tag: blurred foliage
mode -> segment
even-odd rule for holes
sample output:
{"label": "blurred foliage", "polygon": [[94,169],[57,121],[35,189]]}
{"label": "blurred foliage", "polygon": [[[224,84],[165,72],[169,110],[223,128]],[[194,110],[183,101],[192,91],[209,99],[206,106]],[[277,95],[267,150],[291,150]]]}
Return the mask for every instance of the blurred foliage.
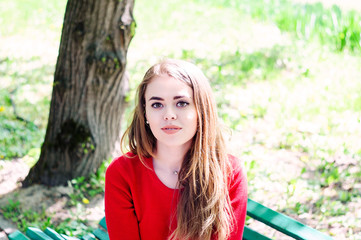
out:
{"label": "blurred foliage", "polygon": [[6,219],[10,219],[15,223],[17,223],[17,226],[20,231],[25,232],[25,230],[29,227],[33,226],[34,227],[38,227],[44,229],[47,227],[51,226],[51,217],[47,216],[44,209],[39,213],[31,210],[23,210],[20,205],[20,201],[14,201],[10,199],[7,205],[1,208],[0,211],[2,214]]}
{"label": "blurred foliage", "polygon": [[69,186],[71,186],[73,190],[69,196],[70,198],[69,205],[73,206],[77,206],[79,204],[89,204],[89,199],[91,199],[95,196],[104,192],[105,180],[105,173],[107,168],[111,161],[111,159],[103,162],[95,174],[92,174],[88,177],[79,177],[69,182]]}
{"label": "blurred foliage", "polygon": [[2,80],[2,87],[0,90],[0,159],[8,159],[16,157],[21,157],[27,154],[30,149],[39,147],[43,140],[49,109],[51,89],[50,81],[54,67],[46,65],[41,65],[37,64],[38,58],[33,58],[26,60],[6,57],[0,61],[0,77]]}
{"label": "blurred foliage", "polygon": [[[355,10],[349,11],[342,11],[339,6],[334,5],[330,8],[325,8],[321,2],[310,4],[295,3],[289,0],[245,0],[241,1],[233,0],[211,0],[207,4],[223,7],[231,7],[239,10],[252,16],[253,18],[275,23],[280,30],[291,32],[295,34],[299,38],[308,40],[313,39],[319,40],[321,44],[327,44],[333,49],[339,51],[349,50],[348,51],[360,53],[361,49],[361,14]],[[204,3],[207,1],[201,0],[197,0]]]}
{"label": "blurred foliage", "polygon": [[26,232],[27,227],[35,227],[44,230],[48,227],[53,229],[61,234],[65,234],[69,236],[80,236],[85,235],[92,232],[93,228],[89,227],[88,222],[80,219],[75,213],[74,218],[76,219],[68,218],[63,221],[56,223],[52,220],[52,216],[47,213],[44,208],[41,212],[30,210],[32,209],[25,210],[20,206],[20,202],[9,199],[8,204],[0,209],[0,211],[4,217],[4,218],[12,220],[13,222],[17,224],[17,228],[22,232]]}
{"label": "blurred foliage", "polygon": [[34,29],[39,29],[45,32],[51,30],[49,31],[59,30],[62,25],[63,16],[66,3],[65,0],[52,1],[42,0],[20,0],[12,1],[0,0],[0,35],[10,35],[21,34],[26,31],[30,31]]}

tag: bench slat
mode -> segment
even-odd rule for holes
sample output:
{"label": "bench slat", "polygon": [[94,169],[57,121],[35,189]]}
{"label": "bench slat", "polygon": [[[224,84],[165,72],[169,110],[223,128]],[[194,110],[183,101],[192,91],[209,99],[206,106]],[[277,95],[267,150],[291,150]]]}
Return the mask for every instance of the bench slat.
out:
{"label": "bench slat", "polygon": [[94,238],[94,236],[90,234],[84,236],[80,239],[83,240],[96,240],[96,238]]}
{"label": "bench slat", "polygon": [[50,228],[47,227],[44,232],[46,234],[52,238],[52,239],[59,240],[67,240],[63,237],[58,233],[54,230]]}
{"label": "bench slat", "polygon": [[16,231],[8,235],[9,240],[31,240],[27,237],[22,233],[18,230],[16,230]]}
{"label": "bench slat", "polygon": [[100,226],[106,230],[107,230],[106,221],[104,216],[99,223]]}
{"label": "bench slat", "polygon": [[81,240],[79,238],[73,237],[68,236],[64,234],[61,234],[62,237],[66,240]]}
{"label": "bench slat", "polygon": [[93,233],[98,239],[103,240],[109,240],[109,236],[108,236],[107,232],[102,231],[104,230],[99,229],[95,229],[93,232]]}
{"label": "bench slat", "polygon": [[53,239],[44,233],[44,232],[37,228],[33,227],[28,227],[26,231],[26,235],[31,239],[34,240],[53,240]]}
{"label": "bench slat", "polygon": [[332,238],[322,233],[299,222],[285,215],[272,210],[250,199],[248,199],[247,211],[247,215],[287,235],[299,240],[332,240]]}
{"label": "bench slat", "polygon": [[241,239],[246,240],[273,240],[257,232],[246,226],[244,228],[243,238]]}

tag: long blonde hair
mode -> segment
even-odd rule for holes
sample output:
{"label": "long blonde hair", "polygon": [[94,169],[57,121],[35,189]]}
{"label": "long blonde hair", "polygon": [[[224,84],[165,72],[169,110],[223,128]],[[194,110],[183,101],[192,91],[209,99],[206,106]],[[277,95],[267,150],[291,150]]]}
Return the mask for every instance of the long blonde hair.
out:
{"label": "long blonde hair", "polygon": [[131,124],[122,137],[123,145],[127,137],[130,151],[139,156],[144,165],[144,158],[153,156],[156,150],[156,139],[146,124],[145,115],[145,101],[144,97],[147,86],[154,76],[166,74],[173,78],[184,82],[193,89],[194,101],[198,117],[198,129],[193,139],[193,143],[182,164],[179,175],[179,185],[182,189],[177,207],[177,227],[169,239],[211,239],[214,235],[218,240],[227,239],[233,226],[233,214],[228,193],[228,175],[230,171],[230,165],[225,151],[225,147],[218,121],[216,105],[209,82],[200,69],[191,63],[180,60],[173,60],[167,59],[151,67],[146,73],[138,88],[137,95],[137,104]]}

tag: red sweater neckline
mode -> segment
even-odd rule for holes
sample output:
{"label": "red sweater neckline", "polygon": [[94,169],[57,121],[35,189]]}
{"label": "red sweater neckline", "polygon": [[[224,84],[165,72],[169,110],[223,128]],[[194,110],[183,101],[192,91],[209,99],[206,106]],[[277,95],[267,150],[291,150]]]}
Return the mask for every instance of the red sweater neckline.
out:
{"label": "red sweater neckline", "polygon": [[148,167],[149,167],[151,171],[149,171],[151,175],[151,177],[155,179],[155,181],[159,187],[163,189],[165,191],[167,191],[174,194],[175,192],[177,195],[180,189],[175,188],[171,188],[165,185],[159,178],[155,172],[153,162],[153,158],[151,157],[147,158],[145,158],[145,162]]}

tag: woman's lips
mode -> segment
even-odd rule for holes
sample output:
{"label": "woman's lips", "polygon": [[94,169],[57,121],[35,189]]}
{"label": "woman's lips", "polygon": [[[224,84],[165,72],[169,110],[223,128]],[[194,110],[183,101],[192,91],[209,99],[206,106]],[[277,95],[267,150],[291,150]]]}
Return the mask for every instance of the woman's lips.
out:
{"label": "woman's lips", "polygon": [[181,130],[181,128],[177,126],[171,125],[170,126],[166,126],[160,129],[163,131],[167,134],[174,134]]}

